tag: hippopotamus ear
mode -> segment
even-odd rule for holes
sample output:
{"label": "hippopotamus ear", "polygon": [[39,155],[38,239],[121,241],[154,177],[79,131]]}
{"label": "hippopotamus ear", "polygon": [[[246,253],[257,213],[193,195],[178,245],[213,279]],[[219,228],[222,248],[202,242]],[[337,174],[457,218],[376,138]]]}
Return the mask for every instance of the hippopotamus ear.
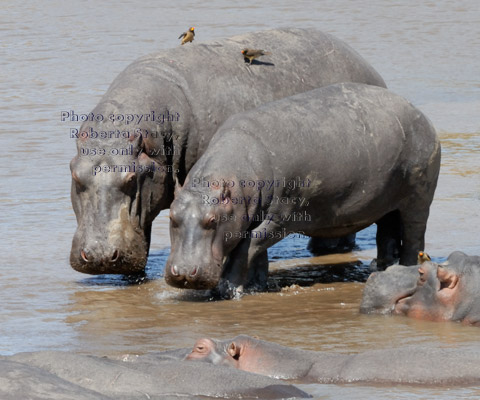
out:
{"label": "hippopotamus ear", "polygon": [[231,342],[227,349],[227,353],[233,358],[236,360],[238,360],[240,355],[241,349],[241,347],[233,342]]}
{"label": "hippopotamus ear", "polygon": [[437,270],[437,276],[439,280],[441,285],[440,289],[454,289],[457,285],[459,280],[458,275],[454,272],[444,267],[440,266],[439,266]]}
{"label": "hippopotamus ear", "polygon": [[178,197],[177,196],[179,192],[181,188],[182,190],[182,185],[181,185],[179,180],[177,176],[175,176],[175,180],[174,193],[174,197]]}

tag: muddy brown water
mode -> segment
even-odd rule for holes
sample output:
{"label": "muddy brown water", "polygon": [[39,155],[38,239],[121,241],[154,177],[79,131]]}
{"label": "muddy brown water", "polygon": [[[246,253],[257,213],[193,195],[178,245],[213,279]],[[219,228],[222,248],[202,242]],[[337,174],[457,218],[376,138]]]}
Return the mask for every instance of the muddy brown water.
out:
{"label": "muddy brown water", "polygon": [[[0,354],[53,349],[107,355],[148,352],[190,346],[201,336],[225,338],[244,333],[285,344],[313,350],[352,353],[370,349],[413,344],[454,347],[477,343],[480,329],[457,324],[421,322],[399,317],[366,316],[357,313],[369,261],[375,256],[374,227],[360,233],[356,252],[314,258],[305,250],[306,239],[287,239],[271,249],[270,291],[231,301],[210,301],[205,293],[183,292],[166,286],[161,275],[168,252],[168,222],[164,211],[156,220],[146,280],[134,284],[119,276],[86,276],[71,270],[68,261],[71,240],[76,224],[69,197],[70,177],[68,163],[75,153],[74,141],[69,138],[69,128],[79,128],[77,123],[60,122],[60,111],[90,112],[116,75],[137,57],[159,49],[178,45],[177,36],[189,26],[196,26],[196,41],[280,26],[314,27],[335,34],[360,52],[381,73],[390,89],[408,98],[431,118],[439,133],[443,148],[441,174],[428,226],[425,249],[439,262],[454,250],[480,255],[480,84],[478,70],[480,63],[480,10],[476,0],[401,2],[378,0],[361,3],[346,1],[245,1],[239,6],[223,0],[207,2],[187,1],[181,4],[147,1],[80,3],[71,1],[21,2],[6,0],[2,3],[0,53],[0,254]],[[480,387],[448,388],[399,386],[387,387],[344,385],[303,385],[316,398],[388,399],[471,398],[480,396]]]}

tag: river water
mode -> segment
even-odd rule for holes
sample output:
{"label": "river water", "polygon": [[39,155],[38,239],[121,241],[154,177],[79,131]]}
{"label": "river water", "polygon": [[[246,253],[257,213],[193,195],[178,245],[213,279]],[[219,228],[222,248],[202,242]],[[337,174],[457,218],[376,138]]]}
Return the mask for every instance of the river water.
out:
{"label": "river water", "polygon": [[[202,293],[182,292],[165,285],[161,272],[169,250],[168,223],[165,211],[156,219],[146,281],[141,284],[131,284],[119,276],[86,276],[72,270],[67,259],[76,223],[69,199],[70,182],[69,161],[75,154],[75,142],[69,138],[69,129],[79,125],[60,121],[60,111],[90,112],[116,75],[138,56],[178,45],[178,34],[195,25],[197,42],[256,30],[286,26],[317,28],[336,35],[354,47],[381,73],[390,89],[408,98],[431,118],[442,140],[442,170],[428,226],[425,249],[439,262],[454,250],[480,255],[480,7],[477,0],[394,1],[378,0],[363,2],[343,0],[305,1],[243,1],[239,7],[226,0],[203,1],[186,0],[180,3],[129,0],[104,2],[61,0],[20,2],[3,0],[0,18],[0,181],[0,354],[51,349],[109,355],[146,352],[190,346],[201,336],[227,338],[242,333],[258,336],[263,339],[312,350],[353,353],[365,350],[417,343],[433,346],[460,346],[478,341],[480,329],[457,324],[421,322],[404,318],[359,315],[358,308],[370,259],[375,256],[374,227],[360,233],[358,250],[348,254],[311,258],[304,239],[288,239],[271,249],[271,291],[233,301],[212,302]],[[339,385],[303,385],[315,398],[389,399],[470,398],[480,396],[480,387],[466,388],[382,387]],[[287,290],[279,288],[299,283]]]}

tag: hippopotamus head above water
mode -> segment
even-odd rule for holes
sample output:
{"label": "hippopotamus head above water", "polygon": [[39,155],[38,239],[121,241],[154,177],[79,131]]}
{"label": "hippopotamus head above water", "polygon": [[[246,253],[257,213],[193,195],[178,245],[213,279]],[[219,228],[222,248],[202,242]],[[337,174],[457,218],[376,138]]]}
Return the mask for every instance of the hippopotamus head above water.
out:
{"label": "hippopotamus head above water", "polygon": [[[77,154],[70,163],[72,177],[71,196],[72,203],[77,219],[78,226],[73,239],[70,260],[71,266],[77,271],[93,274],[107,273],[130,274],[143,272],[148,255],[152,222],[161,210],[167,207],[173,196],[173,191],[168,191],[172,181],[171,165],[165,152],[157,151],[171,144],[173,137],[164,132],[172,127],[170,122],[157,127],[154,121],[142,122],[131,129],[120,130],[117,123],[111,121],[105,116],[124,115],[117,107],[108,103],[97,106],[93,113],[106,119],[101,123],[85,122],[80,129],[77,141]],[[132,95],[123,107],[130,110],[142,100]],[[163,102],[159,97],[158,110]],[[175,124],[178,130],[180,124]]]}
{"label": "hippopotamus head above water", "polygon": [[478,347],[464,348],[439,348],[426,345],[408,346],[398,348],[376,349],[354,354],[317,352],[299,349],[261,340],[245,335],[241,335],[229,340],[214,340],[207,338],[197,340],[192,351],[185,357],[185,361],[197,361],[215,364],[221,368],[228,367],[281,379],[294,379],[300,382],[311,383],[351,383],[356,382],[380,384],[425,384],[437,387],[439,383],[446,385],[460,385],[473,384],[478,385],[480,373],[479,354]]}
{"label": "hippopotamus head above water", "polygon": [[185,357],[185,360],[192,361],[199,361],[211,363],[217,365],[227,366],[246,371],[282,379],[293,379],[302,377],[307,375],[315,359],[315,354],[303,350],[282,346],[276,343],[264,341],[258,339],[247,335],[241,335],[229,340],[215,340],[208,338],[204,338],[197,340],[190,354]]}
{"label": "hippopotamus head above water", "polygon": [[[225,235],[229,232],[237,232],[245,228],[248,224],[245,219],[235,215],[234,208],[231,201],[231,190],[223,185],[212,186],[212,198],[220,200],[213,206],[202,201],[204,194],[200,191],[192,190],[190,181],[187,179],[184,186],[191,190],[184,190],[177,185],[175,193],[175,199],[170,208],[170,220],[171,256],[167,262],[165,278],[170,285],[182,288],[209,289],[215,288],[221,278],[224,260],[240,240],[225,240]],[[212,179],[207,182],[217,184],[219,180]],[[246,208],[244,215],[248,215]]]}
{"label": "hippopotamus head above water", "polygon": [[480,257],[467,255],[458,251],[452,253],[444,263],[439,264],[429,261],[425,262],[418,267],[392,266],[385,271],[372,274],[367,282],[364,292],[360,311],[364,313],[389,313],[403,315],[418,319],[436,321],[459,321],[467,324],[480,325],[480,296],[478,290],[478,286],[480,282]]}

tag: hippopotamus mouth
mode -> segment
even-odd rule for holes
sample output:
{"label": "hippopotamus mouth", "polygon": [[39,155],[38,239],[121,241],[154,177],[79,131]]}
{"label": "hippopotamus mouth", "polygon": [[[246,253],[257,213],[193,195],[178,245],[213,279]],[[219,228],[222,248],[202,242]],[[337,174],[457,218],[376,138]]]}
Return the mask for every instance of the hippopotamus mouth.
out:
{"label": "hippopotamus mouth", "polygon": [[207,290],[215,288],[220,280],[223,264],[219,261],[214,261],[213,265],[208,264],[202,265],[200,264],[196,265],[180,266],[167,264],[165,276],[167,283],[172,286],[183,289]]}
{"label": "hippopotamus mouth", "polygon": [[365,287],[360,310],[362,313],[371,314],[386,314],[399,313],[403,306],[417,291],[419,282],[417,270],[412,268],[398,265],[390,267],[386,271],[373,273],[369,278]]}
{"label": "hippopotamus mouth", "polygon": [[401,296],[396,299],[394,305],[393,303],[392,310],[391,310],[393,314],[404,314],[403,309],[405,304],[408,300],[412,298],[412,297],[415,292],[415,290],[412,291]]}
{"label": "hippopotamus mouth", "polygon": [[[405,314],[408,309],[406,304],[413,296],[418,290],[420,288],[425,285],[426,281],[423,271],[421,273],[421,267],[419,270],[420,275],[418,279],[415,287],[409,290],[407,290],[401,295],[397,297],[393,306],[392,313],[397,314]],[[437,286],[438,286],[437,290],[441,289],[440,288],[439,281]]]}

